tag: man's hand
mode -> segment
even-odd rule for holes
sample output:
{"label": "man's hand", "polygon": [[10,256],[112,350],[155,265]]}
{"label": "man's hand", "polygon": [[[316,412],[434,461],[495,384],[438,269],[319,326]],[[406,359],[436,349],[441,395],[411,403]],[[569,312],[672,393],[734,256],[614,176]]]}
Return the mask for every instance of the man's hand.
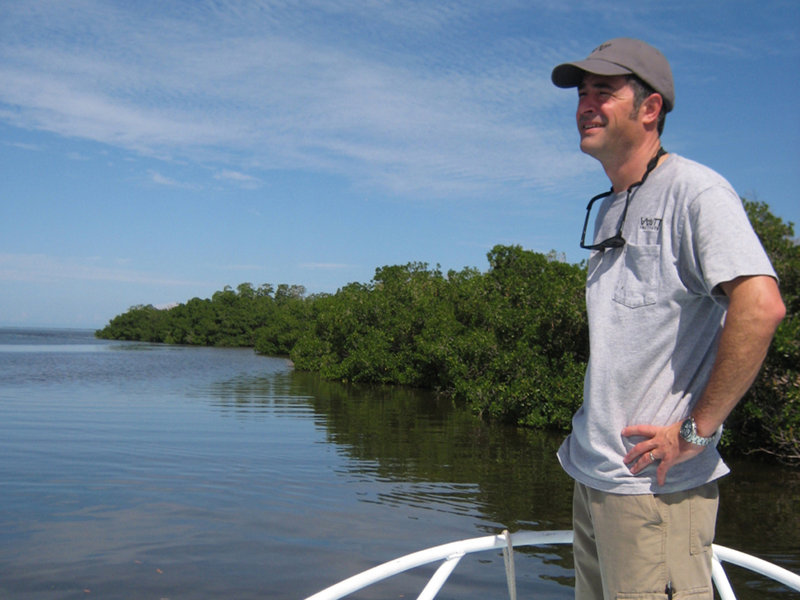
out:
{"label": "man's hand", "polygon": [[625,427],[622,431],[623,437],[643,437],[647,439],[637,443],[623,459],[635,476],[644,469],[655,462],[659,463],[657,469],[657,481],[660,486],[665,485],[667,473],[674,465],[687,461],[701,453],[706,447],[686,442],[680,435],[681,421],[670,426],[662,427],[651,425],[636,425]]}

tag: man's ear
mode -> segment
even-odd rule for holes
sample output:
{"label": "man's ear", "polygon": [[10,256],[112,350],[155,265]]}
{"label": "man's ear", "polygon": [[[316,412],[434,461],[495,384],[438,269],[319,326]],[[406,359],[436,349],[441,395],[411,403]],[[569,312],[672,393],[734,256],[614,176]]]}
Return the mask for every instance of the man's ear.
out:
{"label": "man's ear", "polygon": [[645,99],[640,108],[639,114],[645,124],[650,124],[657,125],[659,115],[660,115],[663,104],[663,99],[661,95],[657,93],[653,93],[649,97]]}

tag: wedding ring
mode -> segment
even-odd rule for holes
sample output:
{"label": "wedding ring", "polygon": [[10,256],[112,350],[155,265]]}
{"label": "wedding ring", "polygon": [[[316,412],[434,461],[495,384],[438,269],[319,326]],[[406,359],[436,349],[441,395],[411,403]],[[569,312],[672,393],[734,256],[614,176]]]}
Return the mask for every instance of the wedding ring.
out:
{"label": "wedding ring", "polygon": [[654,456],[652,451],[649,452],[649,457],[651,462],[655,462],[656,460]]}

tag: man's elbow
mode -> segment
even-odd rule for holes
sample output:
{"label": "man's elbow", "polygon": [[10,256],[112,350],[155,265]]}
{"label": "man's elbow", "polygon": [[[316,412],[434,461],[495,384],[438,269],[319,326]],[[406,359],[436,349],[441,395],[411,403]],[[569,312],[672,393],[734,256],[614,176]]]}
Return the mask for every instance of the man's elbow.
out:
{"label": "man's elbow", "polygon": [[775,330],[786,316],[786,308],[779,293],[778,293],[767,309],[767,313],[766,317],[773,325],[773,331]]}
{"label": "man's elbow", "polygon": [[732,302],[728,311],[738,313],[743,318],[756,326],[771,337],[787,313],[782,299],[777,281],[773,278],[768,276],[739,277],[723,285],[724,290]]}
{"label": "man's elbow", "polygon": [[758,302],[757,307],[761,321],[766,329],[773,333],[777,328],[786,315],[786,308],[781,296],[777,282],[771,278],[767,278],[767,281],[761,294],[758,295]]}

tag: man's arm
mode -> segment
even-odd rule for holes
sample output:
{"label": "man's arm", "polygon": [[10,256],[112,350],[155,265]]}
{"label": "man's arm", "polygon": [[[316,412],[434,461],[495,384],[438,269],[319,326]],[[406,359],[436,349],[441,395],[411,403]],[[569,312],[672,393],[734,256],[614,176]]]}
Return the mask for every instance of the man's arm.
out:
{"label": "man's arm", "polygon": [[[778,325],[786,314],[776,280],[767,276],[748,276],[735,279],[720,285],[729,299],[729,306],[718,344],[717,355],[705,390],[692,412],[700,436],[708,437],[714,434],[755,380]],[[623,460],[631,466],[631,472],[635,474],[651,464],[651,456],[660,461],[657,471],[658,485],[664,485],[667,473],[672,466],[688,460],[703,451],[704,447],[687,442],[679,436],[681,422],[667,426],[636,425],[623,428],[622,436],[643,436],[647,439],[635,445]]]}

